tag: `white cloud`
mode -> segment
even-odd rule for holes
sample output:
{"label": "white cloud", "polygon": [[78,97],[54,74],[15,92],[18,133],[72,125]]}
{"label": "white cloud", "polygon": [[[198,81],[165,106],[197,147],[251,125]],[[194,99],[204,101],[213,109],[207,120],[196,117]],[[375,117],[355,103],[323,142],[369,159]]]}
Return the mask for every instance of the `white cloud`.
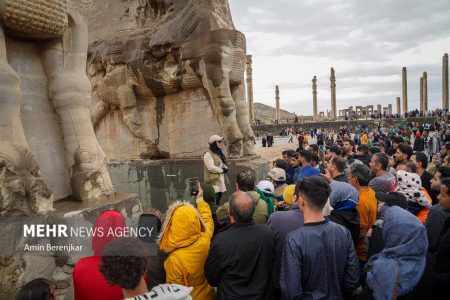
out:
{"label": "white cloud", "polygon": [[229,0],[235,26],[246,35],[248,53],[253,55],[253,73],[255,101],[274,106],[274,96],[275,84],[280,86],[281,108],[306,115],[312,113],[311,79],[316,74],[318,81],[318,94],[319,110],[324,111],[330,108],[329,71],[332,66],[336,69],[337,89],[337,102],[338,110],[359,103],[387,106],[390,102],[396,110],[395,98],[401,95],[401,70],[404,65],[408,68],[408,95],[410,109],[418,107],[419,99],[419,79],[425,70],[428,74],[429,108],[435,108],[441,105],[441,68],[442,54],[450,51],[450,6],[446,0],[423,1],[419,0],[400,1],[390,0],[367,1],[299,0]]}

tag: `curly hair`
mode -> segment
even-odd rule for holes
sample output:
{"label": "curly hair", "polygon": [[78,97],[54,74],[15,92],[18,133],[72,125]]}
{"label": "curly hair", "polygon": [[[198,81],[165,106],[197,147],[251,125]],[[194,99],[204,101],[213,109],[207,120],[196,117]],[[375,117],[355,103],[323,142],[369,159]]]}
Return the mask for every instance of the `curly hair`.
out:
{"label": "curly hair", "polygon": [[107,244],[103,252],[100,267],[100,271],[111,285],[117,284],[124,289],[133,289],[138,286],[142,276],[146,270],[147,262],[145,247],[140,240],[133,238],[119,238]]}

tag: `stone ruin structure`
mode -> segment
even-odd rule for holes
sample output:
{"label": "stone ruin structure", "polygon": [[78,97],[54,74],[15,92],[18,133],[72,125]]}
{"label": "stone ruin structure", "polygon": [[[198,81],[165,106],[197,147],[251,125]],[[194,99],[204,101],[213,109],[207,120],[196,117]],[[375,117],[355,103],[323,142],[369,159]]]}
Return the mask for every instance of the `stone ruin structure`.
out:
{"label": "stone ruin structure", "polygon": [[80,201],[84,201],[110,195],[114,191],[106,168],[106,157],[98,143],[90,119],[90,107],[91,101],[89,80],[86,74],[86,64],[88,43],[87,36],[87,24],[79,14],[69,10],[66,0],[6,0],[0,2],[0,95],[0,205],[0,215],[13,215],[39,213],[51,210],[53,201],[71,196]]}
{"label": "stone ruin structure", "polygon": [[234,158],[252,154],[254,137],[249,118],[244,77],[246,62],[246,49],[245,36],[234,28],[227,0],[175,0],[171,1],[157,0],[111,0],[93,2],[89,11],[89,54],[87,71],[91,80],[93,100],[92,121],[100,143],[110,159],[120,160],[134,158],[182,158],[199,157],[203,154],[210,134],[224,135],[229,156]]}
{"label": "stone ruin structure", "polygon": [[371,115],[384,114],[391,115],[392,113],[392,104],[388,104],[388,106],[386,107],[382,107],[382,105],[378,104],[376,109],[374,109],[374,105],[360,106],[355,106],[355,109],[352,105],[346,109],[339,110],[339,117],[356,117],[354,116],[361,117],[370,117]]}
{"label": "stone ruin structure", "polygon": [[[57,283],[57,299],[72,299],[70,292],[72,268],[80,256],[90,255],[90,241],[84,245],[87,252],[75,254],[59,253],[31,254],[24,251],[5,256],[4,247],[13,244],[23,248],[24,238],[17,240],[13,233],[17,227],[4,216],[19,215],[59,216],[69,221],[70,217],[80,217],[83,223],[92,224],[98,214],[105,209],[114,209],[134,220],[142,210],[141,202],[145,193],[150,193],[153,207],[164,209],[169,197],[161,194],[184,188],[180,178],[199,176],[195,172],[199,160],[185,160],[193,164],[181,167],[177,158],[197,158],[205,151],[210,134],[225,135],[229,156],[238,158],[252,154],[254,137],[250,124],[245,94],[244,76],[246,61],[245,36],[234,28],[227,0],[110,0],[106,1],[72,0],[0,0],[0,135],[0,233],[4,242],[0,244],[0,271],[2,275],[0,298],[10,299],[21,285],[37,277],[47,278]],[[148,169],[144,166],[136,167],[138,177],[146,173],[145,191],[140,196],[114,193],[105,160],[140,158],[174,158]],[[251,163],[245,159],[230,160],[232,172],[245,168],[254,168],[259,179],[267,173],[267,162],[251,157]],[[63,245],[68,241],[50,240],[54,243]],[[159,208],[154,199],[162,199]]]}

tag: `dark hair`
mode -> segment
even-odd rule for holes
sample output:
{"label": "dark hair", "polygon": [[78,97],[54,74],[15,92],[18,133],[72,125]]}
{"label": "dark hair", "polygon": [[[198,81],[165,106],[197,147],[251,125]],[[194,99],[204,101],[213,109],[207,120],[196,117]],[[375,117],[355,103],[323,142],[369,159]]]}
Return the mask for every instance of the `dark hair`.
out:
{"label": "dark hair", "polygon": [[303,157],[303,158],[306,162],[310,163],[312,159],[312,153],[310,151],[306,150],[300,150],[299,153],[300,156]]}
{"label": "dark hair", "polygon": [[378,144],[381,152],[381,148],[382,148],[386,150],[387,148],[387,147],[386,143],[381,141],[381,142],[378,143]]}
{"label": "dark hair", "polygon": [[223,164],[226,164],[227,162],[225,156],[222,151],[217,145],[217,142],[213,142],[209,147],[211,151],[219,156]]}
{"label": "dark hair", "polygon": [[369,148],[367,144],[361,144],[363,145],[359,145],[357,148],[357,151],[361,152],[365,155],[367,155],[369,151]]}
{"label": "dark hair", "polygon": [[450,195],[450,178],[446,178],[442,180],[441,179],[441,184],[445,185],[446,186],[448,190],[447,191],[447,195]]}
{"label": "dark hair", "polygon": [[338,172],[344,172],[345,164],[345,159],[343,157],[339,156],[334,156],[330,161],[331,164],[335,165]]}
{"label": "dark hair", "polygon": [[343,141],[345,142],[347,142],[352,146],[356,145],[355,144],[353,140],[351,139],[347,139],[345,140]]}
{"label": "dark hair", "polygon": [[411,146],[404,144],[400,144],[398,148],[402,153],[407,155],[407,159],[409,160],[413,153],[413,150]]}
{"label": "dark hair", "polygon": [[289,167],[288,163],[284,160],[283,159],[279,159],[277,160],[276,160],[274,165],[276,166],[274,167],[280,168],[286,171]]}
{"label": "dark hair", "polygon": [[341,150],[339,146],[335,145],[332,146],[327,149],[331,152],[336,154],[337,155],[341,155]]}
{"label": "dark hair", "polygon": [[363,186],[364,187],[368,185],[371,178],[370,173],[370,168],[365,165],[362,163],[356,162],[349,165],[351,176],[357,178],[359,185]]}
{"label": "dark hair", "polygon": [[309,205],[317,210],[322,210],[326,203],[331,192],[331,188],[329,184],[326,180],[321,177],[317,176],[312,176],[310,177],[303,178],[298,181],[295,187],[294,194],[298,197],[300,193],[303,198],[307,201]]}
{"label": "dark hair", "polygon": [[447,142],[445,145],[446,150],[450,150],[450,142]]}
{"label": "dark hair", "polygon": [[249,195],[243,192],[236,192],[231,195],[229,202],[229,208],[231,212],[236,223],[248,223],[252,221],[254,212],[255,211],[256,203]]}
{"label": "dark hair", "polygon": [[377,164],[381,165],[381,167],[383,170],[387,170],[389,163],[389,157],[387,154],[380,152],[379,153],[375,153],[373,156],[375,157],[376,163]]}
{"label": "dark hair", "polygon": [[309,144],[309,149],[312,151],[318,151],[319,150],[319,146],[316,144],[311,144],[310,146]]}
{"label": "dark hair", "polygon": [[449,178],[450,176],[450,166],[441,166],[438,170],[438,171],[441,175],[441,180],[447,178]]}
{"label": "dark hair", "polygon": [[244,192],[255,190],[255,177],[254,173],[250,170],[246,170],[239,172],[236,177],[236,182],[238,186],[239,190],[243,191]]}
{"label": "dark hair", "polygon": [[311,161],[318,163],[319,163],[319,159],[320,161],[318,154],[314,153],[312,153],[311,157]]}
{"label": "dark hair", "polygon": [[415,152],[414,154],[416,158],[416,161],[421,163],[422,168],[426,169],[428,165],[428,155],[422,152]]}
{"label": "dark hair", "polygon": [[381,148],[376,146],[372,147],[370,147],[369,150],[370,154],[374,155],[373,154],[381,152]]}
{"label": "dark hair", "polygon": [[298,153],[293,150],[288,150],[287,152],[287,156],[290,157],[298,157]]}
{"label": "dark hair", "polygon": [[16,295],[15,300],[47,300],[54,299],[54,296],[52,292],[51,282],[49,280],[42,278],[38,278],[29,282],[22,287]]}
{"label": "dark hair", "polygon": [[412,173],[416,173],[417,171],[416,165],[410,161],[402,161],[397,164],[397,166],[406,166],[408,172]]}
{"label": "dark hair", "polygon": [[287,152],[291,150],[283,150],[282,153],[282,155],[286,155],[289,153]]}
{"label": "dark hair", "polygon": [[394,142],[392,143],[402,144],[404,141],[402,137],[398,136],[397,136],[395,137],[394,137],[392,141]]}
{"label": "dark hair", "polygon": [[129,238],[121,237],[108,243],[103,252],[101,260],[100,271],[108,282],[112,285],[116,284],[125,289],[134,289],[138,286],[142,276],[146,270],[147,262],[146,252],[142,241],[135,238]]}

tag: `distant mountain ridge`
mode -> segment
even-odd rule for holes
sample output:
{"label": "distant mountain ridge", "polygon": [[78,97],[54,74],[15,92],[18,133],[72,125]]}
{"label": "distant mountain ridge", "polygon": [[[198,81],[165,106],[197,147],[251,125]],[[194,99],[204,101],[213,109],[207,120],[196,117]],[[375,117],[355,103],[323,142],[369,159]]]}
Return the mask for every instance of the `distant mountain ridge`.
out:
{"label": "distant mountain ridge", "polygon": [[[255,119],[260,120],[261,125],[262,124],[269,124],[273,123],[273,120],[275,120],[276,112],[276,108],[265,104],[255,102],[254,105]],[[291,119],[295,117],[295,114],[282,109],[280,109],[281,119],[282,123],[286,123],[286,119]]]}

